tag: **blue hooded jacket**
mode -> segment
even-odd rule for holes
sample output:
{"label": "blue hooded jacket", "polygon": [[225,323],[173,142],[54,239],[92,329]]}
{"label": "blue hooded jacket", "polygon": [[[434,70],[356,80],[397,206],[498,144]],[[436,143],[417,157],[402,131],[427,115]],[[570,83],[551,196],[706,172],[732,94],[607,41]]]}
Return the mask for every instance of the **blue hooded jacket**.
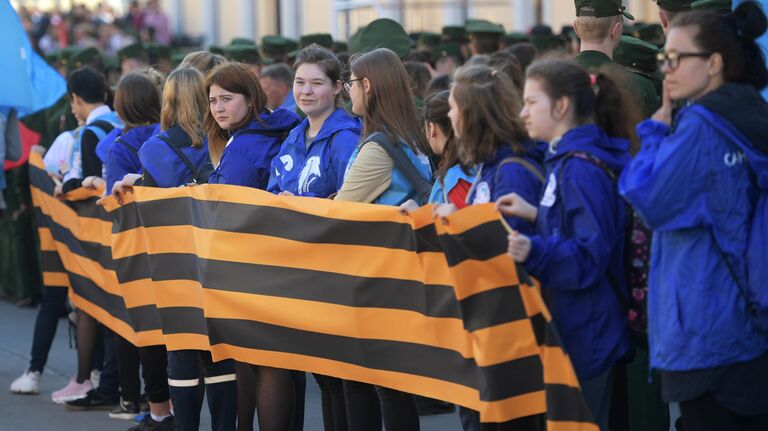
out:
{"label": "blue hooded jacket", "polygon": [[267,190],[273,193],[287,191],[295,195],[325,198],[339,191],[342,185],[347,164],[359,141],[362,125],[359,120],[351,116],[342,108],[338,108],[326,119],[314,140],[307,149],[306,142],[306,131],[310,123],[306,118],[294,129],[283,143],[277,156],[272,160],[271,173]]}
{"label": "blue hooded jacket", "polygon": [[144,143],[139,151],[139,158],[142,168],[142,173],[151,177],[154,181],[156,187],[166,188],[184,185],[191,181],[195,175],[170,147],[167,143],[159,137],[165,137],[178,145],[183,153],[198,169],[204,164],[210,162],[207,145],[205,141],[200,148],[192,148],[190,138],[180,126],[174,126],[153,136]]}
{"label": "blue hooded jacket", "polygon": [[[620,179],[620,191],[654,231],[649,281],[649,341],[652,367],[668,371],[682,371],[711,368],[751,360],[768,351],[768,333],[761,333],[747,313],[745,299],[723,259],[723,252],[741,281],[747,279],[747,248],[750,226],[765,226],[765,195],[768,189],[768,148],[755,148],[768,146],[768,107],[752,87],[728,84],[682,110],[676,116],[673,129],[663,123],[648,119],[637,127],[643,146]],[[768,260],[768,244],[761,240],[762,262],[749,264],[758,273]],[[768,284],[762,279],[763,309]],[[762,207],[758,200],[758,188],[762,190]]]}
{"label": "blue hooded jacket", "polygon": [[252,120],[249,124],[233,133],[232,137],[222,153],[221,160],[209,179],[210,184],[227,184],[266,189],[270,173],[270,164],[277,153],[283,140],[282,136],[295,127],[300,120],[298,114],[282,109],[278,109],[270,113],[266,111],[261,113],[260,121]]}
{"label": "blue hooded jacket", "polygon": [[[515,153],[510,146],[504,145],[498,149],[490,159],[478,166],[480,170],[480,176],[474,183],[467,197],[468,201],[471,205],[494,202],[504,195],[515,192],[528,202],[535,203],[541,192],[543,185],[541,179],[543,172],[540,162],[534,159],[528,152],[522,155]],[[534,231],[534,223],[515,217],[504,217],[510,227],[526,235],[531,235]],[[529,167],[518,161],[509,161],[510,158],[521,159],[528,163]],[[526,148],[533,148],[533,143],[527,143]]]}
{"label": "blue hooded jacket", "polygon": [[608,137],[602,129],[594,124],[575,128],[566,133],[546,159],[547,183],[539,203],[536,225],[536,235],[531,237],[531,251],[524,265],[529,272],[541,281],[544,297],[579,379],[587,379],[603,373],[628,354],[631,347],[627,319],[609,279],[609,270],[620,292],[626,292],[624,272],[624,246],[627,222],[626,205],[619,195],[616,182],[601,167],[590,161],[566,155],[575,151],[588,153],[600,159],[617,177],[629,159],[629,141]]}
{"label": "blue hooded jacket", "polygon": [[431,204],[442,204],[449,203],[448,193],[458,185],[460,180],[463,180],[471,184],[476,180],[476,170],[473,168],[469,168],[466,173],[460,164],[456,164],[447,169],[444,177],[441,181],[438,177],[435,181],[432,188],[428,202]]}
{"label": "blue hooded jacket", "polygon": [[138,152],[146,140],[153,136],[157,125],[152,123],[152,125],[136,127],[123,134],[118,133],[115,137],[114,143],[110,147],[106,162],[106,169],[107,192],[110,192],[114,183],[121,180],[127,174],[141,172],[141,161],[140,163]]}

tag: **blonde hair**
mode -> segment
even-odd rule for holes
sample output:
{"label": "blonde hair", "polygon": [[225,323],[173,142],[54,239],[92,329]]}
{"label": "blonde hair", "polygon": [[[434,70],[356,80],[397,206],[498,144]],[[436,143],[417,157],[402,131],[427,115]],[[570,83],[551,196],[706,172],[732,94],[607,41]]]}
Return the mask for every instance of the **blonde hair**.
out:
{"label": "blonde hair", "polygon": [[224,57],[218,54],[211,53],[207,51],[197,51],[187,54],[184,58],[182,62],[179,66],[179,68],[186,67],[191,67],[196,69],[205,75],[212,69],[221,64],[228,63],[228,60]]}
{"label": "blonde hair", "polygon": [[203,75],[196,69],[189,67],[175,69],[169,76],[164,87],[161,117],[161,130],[167,130],[175,125],[181,127],[191,139],[193,147],[198,148],[202,147],[203,139],[203,116],[207,108],[207,98],[203,82]]}
{"label": "blonde hair", "polygon": [[609,37],[611,28],[617,23],[623,22],[620,15],[615,16],[606,17],[580,16],[576,18],[576,25],[578,30],[578,34],[580,38],[588,42],[594,43],[602,41]]}

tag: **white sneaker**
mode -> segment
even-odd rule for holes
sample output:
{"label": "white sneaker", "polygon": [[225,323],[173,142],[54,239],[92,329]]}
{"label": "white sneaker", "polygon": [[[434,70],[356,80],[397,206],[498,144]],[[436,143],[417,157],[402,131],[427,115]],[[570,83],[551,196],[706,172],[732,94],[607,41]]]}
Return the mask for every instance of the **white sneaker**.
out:
{"label": "white sneaker", "polygon": [[100,383],[101,371],[95,369],[91,371],[90,378],[93,388],[98,388]]}
{"label": "white sneaker", "polygon": [[39,394],[40,371],[36,371],[32,372],[27,370],[11,384],[10,389],[12,393],[21,394]]}
{"label": "white sneaker", "polygon": [[77,383],[75,378],[73,376],[65,387],[52,393],[52,402],[59,404],[64,404],[68,401],[72,401],[87,397],[88,392],[94,388],[90,380],[86,380],[82,383]]}

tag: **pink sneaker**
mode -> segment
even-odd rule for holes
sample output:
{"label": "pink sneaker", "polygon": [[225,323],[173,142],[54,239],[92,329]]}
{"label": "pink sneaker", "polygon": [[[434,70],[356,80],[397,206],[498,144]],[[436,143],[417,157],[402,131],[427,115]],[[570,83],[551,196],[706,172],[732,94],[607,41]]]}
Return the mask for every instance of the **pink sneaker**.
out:
{"label": "pink sneaker", "polygon": [[54,403],[63,404],[67,402],[85,398],[88,391],[92,390],[93,386],[90,380],[86,380],[82,383],[78,384],[73,376],[67,385],[63,388],[52,393],[52,399]]}

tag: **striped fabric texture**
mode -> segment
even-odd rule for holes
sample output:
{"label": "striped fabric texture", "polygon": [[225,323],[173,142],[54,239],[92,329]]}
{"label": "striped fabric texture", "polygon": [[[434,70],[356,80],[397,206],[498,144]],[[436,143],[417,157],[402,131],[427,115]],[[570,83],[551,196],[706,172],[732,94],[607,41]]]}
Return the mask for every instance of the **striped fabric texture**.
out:
{"label": "striped fabric texture", "polygon": [[188,349],[210,350],[215,360],[230,358],[255,364],[306,371],[379,385],[459,404],[479,411],[483,422],[504,422],[531,415],[543,415],[549,430],[597,430],[579,390],[578,381],[542,299],[538,284],[506,255],[506,231],[492,205],[472,206],[444,220],[434,220],[429,206],[405,217],[394,207],[275,195],[254,189],[219,184],[169,189],[137,188],[120,204],[108,197],[104,208],[95,205],[95,192],[76,191],[63,202],[52,197],[53,186],[35,155],[30,166],[33,197],[39,221],[43,256],[50,252],[52,263],[43,265],[48,277],[68,282],[73,303],[136,345],[165,344],[169,350]]}

